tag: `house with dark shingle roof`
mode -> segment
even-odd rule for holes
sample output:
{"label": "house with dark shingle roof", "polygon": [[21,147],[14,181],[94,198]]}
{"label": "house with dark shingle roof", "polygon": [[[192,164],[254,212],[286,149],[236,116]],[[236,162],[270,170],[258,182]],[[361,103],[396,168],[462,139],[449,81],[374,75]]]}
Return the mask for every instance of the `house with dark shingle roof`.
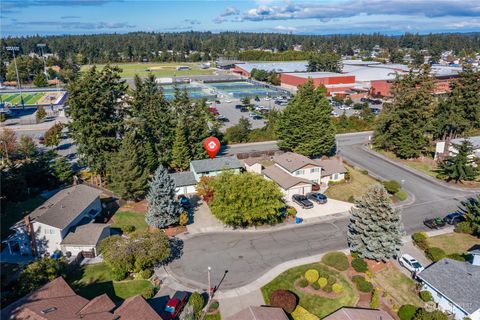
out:
{"label": "house with dark shingle roof", "polygon": [[229,320],[287,320],[289,319],[282,308],[275,307],[261,306],[250,306],[227,318]]}
{"label": "house with dark shingle roof", "polygon": [[432,295],[433,300],[437,303],[440,309],[454,315],[456,319],[463,319],[467,317],[473,320],[480,320],[480,266],[466,262],[459,261],[446,258],[431,265],[418,274],[418,280],[422,283],[423,289],[429,291]]}
{"label": "house with dark shingle roof", "polygon": [[240,173],[240,171],[243,167],[236,156],[230,156],[226,157],[221,157],[210,159],[194,160],[190,162],[190,171],[174,173],[170,174],[171,177],[176,187],[177,196],[178,195],[194,193],[196,185],[202,176],[215,176],[227,170],[233,171],[235,173]]}
{"label": "house with dark shingle roof", "polygon": [[74,256],[81,251],[89,251],[95,253],[98,242],[110,234],[108,225],[92,223],[95,217],[101,213],[102,208],[99,196],[103,192],[95,188],[83,184],[68,187],[59,191],[23,219],[11,227],[15,233],[3,241],[8,247],[11,254],[34,255],[52,254],[58,250],[64,252],[70,251]]}
{"label": "house with dark shingle roof", "polygon": [[358,308],[352,307],[343,307],[321,319],[323,320],[392,320],[395,319],[385,311],[377,309]]}

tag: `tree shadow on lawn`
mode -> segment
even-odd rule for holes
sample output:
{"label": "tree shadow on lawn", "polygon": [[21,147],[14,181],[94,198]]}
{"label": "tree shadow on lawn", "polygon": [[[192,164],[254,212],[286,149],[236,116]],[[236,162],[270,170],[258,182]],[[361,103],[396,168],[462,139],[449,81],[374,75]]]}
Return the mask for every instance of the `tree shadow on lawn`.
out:
{"label": "tree shadow on lawn", "polygon": [[157,266],[164,266],[171,263],[176,260],[180,258],[183,254],[183,250],[184,244],[183,240],[182,240],[178,238],[174,237],[169,239],[170,247],[171,252],[169,257],[165,260],[159,263]]}

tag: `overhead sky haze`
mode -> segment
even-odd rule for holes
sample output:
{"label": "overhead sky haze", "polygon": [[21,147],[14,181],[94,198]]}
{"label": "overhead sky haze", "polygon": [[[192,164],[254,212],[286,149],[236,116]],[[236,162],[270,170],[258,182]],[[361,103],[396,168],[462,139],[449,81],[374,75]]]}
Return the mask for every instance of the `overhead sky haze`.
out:
{"label": "overhead sky haze", "polygon": [[1,0],[1,36],[35,35],[110,33],[123,33],[135,31],[176,32],[191,30],[219,32],[224,31],[273,32],[301,34],[334,34],[379,32],[385,34],[456,32],[480,31],[480,0],[369,0],[261,1],[244,0],[240,1],[202,1],[126,0]]}

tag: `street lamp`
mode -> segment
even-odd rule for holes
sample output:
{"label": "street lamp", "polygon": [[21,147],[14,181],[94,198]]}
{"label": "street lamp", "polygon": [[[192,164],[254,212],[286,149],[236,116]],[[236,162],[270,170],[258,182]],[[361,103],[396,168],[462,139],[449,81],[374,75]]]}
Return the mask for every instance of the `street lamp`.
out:
{"label": "street lamp", "polygon": [[44,48],[46,47],[46,44],[41,43],[36,45],[38,46],[36,47],[39,47],[41,51],[42,57],[44,64],[44,73],[47,81],[48,83],[48,75],[46,67],[46,60],[43,49]]}
{"label": "street lamp", "polygon": [[207,267],[208,275],[208,294],[209,300],[208,298],[208,302],[209,304],[212,298],[212,294],[211,279],[211,269],[213,269],[209,266]]}
{"label": "street lamp", "polygon": [[8,51],[12,51],[14,60],[15,67],[17,80],[17,84],[20,91],[20,92],[22,107],[24,107],[24,103],[22,90],[17,66],[16,59],[15,51],[19,51],[19,47],[17,46],[7,46],[6,49]]}

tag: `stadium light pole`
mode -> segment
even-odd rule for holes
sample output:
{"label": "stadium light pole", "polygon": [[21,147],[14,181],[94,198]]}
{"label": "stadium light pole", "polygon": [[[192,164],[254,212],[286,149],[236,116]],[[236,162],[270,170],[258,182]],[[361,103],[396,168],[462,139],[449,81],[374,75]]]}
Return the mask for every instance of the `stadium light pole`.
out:
{"label": "stadium light pole", "polygon": [[46,65],[46,59],[44,55],[44,51],[43,51],[46,46],[46,44],[42,43],[38,44],[37,43],[37,47],[39,47],[41,51],[42,57],[44,64],[44,73],[48,84],[48,75]]}
{"label": "stadium light pole", "polygon": [[20,92],[21,100],[22,107],[24,107],[24,103],[22,90],[19,76],[18,69],[16,61],[16,57],[15,52],[20,50],[18,46],[7,46],[6,49],[8,51],[12,51],[13,55],[16,73],[17,80],[17,84]]}

